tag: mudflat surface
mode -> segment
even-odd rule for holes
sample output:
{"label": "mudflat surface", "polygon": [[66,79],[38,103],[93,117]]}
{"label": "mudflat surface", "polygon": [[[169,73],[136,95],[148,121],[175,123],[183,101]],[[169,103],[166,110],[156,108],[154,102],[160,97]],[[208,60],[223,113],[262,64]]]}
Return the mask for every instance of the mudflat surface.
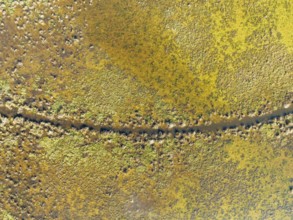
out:
{"label": "mudflat surface", "polygon": [[10,1],[0,1],[0,219],[206,219],[292,219],[293,167],[293,46],[292,42],[293,4],[287,0],[254,1],[240,0],[182,1],[160,0],[88,0],[82,1],[62,0]]}

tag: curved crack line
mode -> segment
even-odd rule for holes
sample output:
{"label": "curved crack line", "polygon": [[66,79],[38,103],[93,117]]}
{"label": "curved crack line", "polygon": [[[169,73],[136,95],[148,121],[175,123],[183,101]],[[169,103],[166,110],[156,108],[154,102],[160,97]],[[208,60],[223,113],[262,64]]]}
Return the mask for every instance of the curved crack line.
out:
{"label": "curved crack line", "polygon": [[58,116],[51,116],[33,112],[24,108],[20,108],[13,106],[8,107],[4,105],[0,105],[0,114],[6,117],[11,117],[15,118],[19,117],[25,120],[37,123],[42,123],[40,122],[48,123],[52,125],[60,127],[66,130],[70,129],[74,129],[79,130],[86,128],[100,133],[113,132],[121,134],[128,135],[133,133],[138,134],[146,134],[150,135],[157,134],[166,134],[187,133],[200,132],[204,133],[213,132],[221,130],[233,129],[241,126],[247,128],[260,123],[272,123],[274,119],[276,119],[293,113],[293,104],[287,108],[282,108],[274,111],[270,113],[259,116],[250,117],[248,116],[241,119],[233,119],[224,121],[217,123],[212,123],[209,125],[198,125],[181,127],[177,126],[171,128],[169,127],[160,127],[156,128],[144,127],[137,127],[135,128],[131,127],[109,126],[95,124],[93,121],[85,121],[64,117]]}

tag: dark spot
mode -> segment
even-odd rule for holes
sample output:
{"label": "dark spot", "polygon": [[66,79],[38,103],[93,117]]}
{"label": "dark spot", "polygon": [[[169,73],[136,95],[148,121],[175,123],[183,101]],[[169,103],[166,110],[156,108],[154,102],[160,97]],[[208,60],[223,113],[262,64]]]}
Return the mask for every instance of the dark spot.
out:
{"label": "dark spot", "polygon": [[157,131],[159,135],[160,135],[164,134],[164,130],[160,129],[157,130],[159,131]]}
{"label": "dark spot", "polygon": [[222,129],[224,131],[225,131],[229,128],[227,126],[223,126]]}
{"label": "dark spot", "polygon": [[56,73],[52,73],[50,74],[55,80],[57,78],[57,74]]}
{"label": "dark spot", "polygon": [[100,132],[102,133],[106,132],[110,132],[110,128],[105,127],[101,127],[103,128],[100,128]]}
{"label": "dark spot", "polygon": [[123,168],[122,172],[123,170],[123,173],[127,173],[128,169],[127,168]]}
{"label": "dark spot", "polygon": [[245,127],[245,129],[249,129],[252,125],[253,124],[246,124]]}
{"label": "dark spot", "polygon": [[231,125],[230,124],[229,129],[234,129],[238,126],[235,125]]}
{"label": "dark spot", "polygon": [[128,130],[125,129],[118,132],[122,135],[129,135],[131,132]]}

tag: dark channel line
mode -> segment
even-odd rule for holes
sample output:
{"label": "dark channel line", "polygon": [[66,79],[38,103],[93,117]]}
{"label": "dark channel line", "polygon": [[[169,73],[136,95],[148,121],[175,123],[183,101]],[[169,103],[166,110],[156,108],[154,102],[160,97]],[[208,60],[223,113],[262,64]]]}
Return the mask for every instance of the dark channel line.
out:
{"label": "dark channel line", "polygon": [[201,132],[203,133],[216,132],[214,131],[233,129],[241,126],[247,128],[248,128],[259,123],[272,123],[274,119],[278,119],[279,118],[293,113],[293,104],[287,108],[278,109],[272,112],[264,115],[251,117],[247,116],[240,119],[230,119],[217,123],[212,123],[208,125],[198,125],[181,127],[177,126],[170,128],[162,127],[156,128],[144,127],[134,128],[130,127],[110,126],[98,125],[91,121],[83,121],[75,119],[57,116],[50,116],[30,111],[24,108],[10,107],[4,105],[0,105],[0,114],[6,117],[11,118],[23,118],[24,120],[36,123],[48,123],[55,126],[60,127],[66,130],[71,129],[81,130],[85,128],[101,133],[113,132],[125,135],[134,134],[146,134],[150,135],[157,134],[169,134]]}

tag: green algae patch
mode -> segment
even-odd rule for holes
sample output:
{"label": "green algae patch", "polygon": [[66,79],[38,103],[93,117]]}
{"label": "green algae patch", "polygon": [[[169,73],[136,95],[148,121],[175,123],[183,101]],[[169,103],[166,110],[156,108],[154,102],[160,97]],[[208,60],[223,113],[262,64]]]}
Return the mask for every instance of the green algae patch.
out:
{"label": "green algae patch", "polygon": [[16,219],[7,212],[7,211],[0,209],[0,218],[3,220],[14,220]]}
{"label": "green algae patch", "polygon": [[[26,216],[30,215],[30,210],[34,210],[34,216],[38,217],[43,216],[50,218],[54,216],[64,219],[131,219],[147,219],[154,218],[177,219],[189,219],[194,217],[201,219],[224,218],[228,219],[246,216],[253,218],[265,218],[268,214],[274,219],[287,219],[290,215],[290,190],[292,174],[292,153],[290,149],[290,138],[282,140],[278,139],[272,131],[277,131],[274,124],[265,126],[258,130],[250,130],[244,138],[236,137],[226,134],[217,140],[200,134],[178,134],[174,137],[169,136],[159,139],[144,135],[125,136],[115,133],[98,133],[84,129],[77,131],[68,131],[61,136],[40,138],[39,131],[49,125],[10,120],[11,126],[0,126],[1,131],[8,129],[17,132],[24,128],[29,129],[24,138],[15,136],[13,132],[2,132],[6,135],[0,150],[0,162],[1,172],[5,174],[5,179],[0,176],[3,186],[0,190],[0,199],[3,208],[14,216],[19,216],[27,209]],[[13,197],[14,192],[18,192],[17,197]],[[19,127],[18,123],[25,123]]]}
{"label": "green algae patch", "polygon": [[[134,113],[134,109],[138,109],[142,114],[149,111],[148,107],[142,104],[147,103],[152,107],[158,101],[148,90],[140,87],[138,83],[134,81],[118,69],[113,67],[114,68],[97,71],[88,71],[77,76],[71,81],[70,79],[70,86],[64,91],[56,92],[56,101],[54,106],[58,107],[58,103],[62,103],[63,112],[66,112],[70,114],[79,114],[83,113],[85,118],[92,119],[96,121],[103,121],[110,116],[114,121],[123,120],[127,121],[129,116]],[[158,107],[158,112],[162,111]]]}
{"label": "green algae patch", "polygon": [[1,80],[0,81],[0,92],[3,93],[8,93],[10,90],[10,84],[9,86],[8,82]]}
{"label": "green algae patch", "polygon": [[[178,219],[195,217],[199,219],[216,218],[239,218],[246,216],[264,218],[267,208],[275,219],[286,218],[290,215],[287,205],[290,196],[288,192],[289,180],[293,174],[290,169],[292,162],[289,150],[278,146],[278,141],[261,142],[266,134],[254,133],[247,139],[236,137],[227,137],[212,144],[200,138],[193,136],[187,136],[181,139],[167,138],[160,140],[147,139],[142,142],[137,142],[117,134],[104,134],[96,136],[94,142],[86,143],[89,138],[77,133],[73,133],[60,138],[50,139],[44,139],[39,145],[46,150],[43,158],[50,170],[43,184],[50,189],[49,201],[59,198],[62,204],[58,212],[59,216],[75,218],[87,216],[105,218],[159,218]],[[59,173],[55,178],[54,172]]]}

